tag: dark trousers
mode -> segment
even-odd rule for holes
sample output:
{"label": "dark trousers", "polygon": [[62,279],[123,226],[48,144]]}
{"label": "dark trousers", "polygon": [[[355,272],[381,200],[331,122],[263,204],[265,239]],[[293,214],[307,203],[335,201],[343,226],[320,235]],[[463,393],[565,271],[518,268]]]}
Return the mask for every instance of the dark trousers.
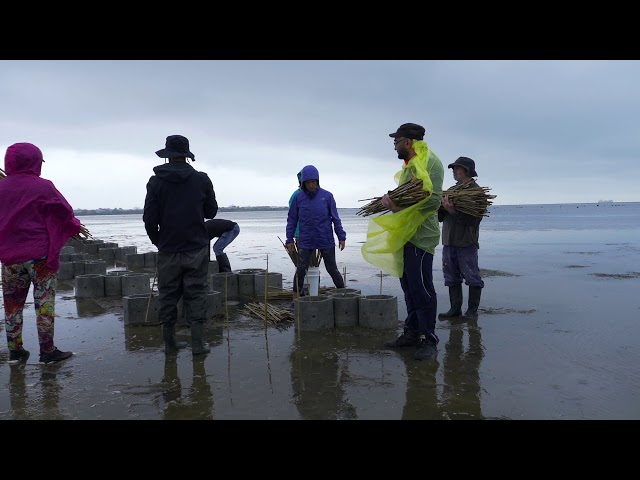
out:
{"label": "dark trousers", "polygon": [[207,278],[209,265],[209,245],[199,249],[176,253],[164,252],[158,252],[157,260],[159,303],[159,319],[161,323],[175,325],[177,318],[177,303],[183,297],[185,317],[189,323],[196,322],[203,322],[207,319],[209,283]]}
{"label": "dark trousers", "polygon": [[404,271],[400,282],[404,293],[407,310],[407,317],[405,321],[405,327],[410,331],[425,335],[426,339],[430,339],[437,344],[439,340],[435,333],[437,306],[437,296],[435,290],[432,271],[433,263],[433,255],[417,247],[410,242],[404,245]]}
{"label": "dark trousers", "polygon": [[[322,255],[322,259],[325,268],[331,277],[336,288],[344,288],[344,280],[338,269],[335,254],[335,247],[333,248],[319,249]],[[309,267],[311,255],[315,250],[299,248],[298,251],[298,265],[296,271],[296,280],[293,287],[293,292],[303,292],[304,278]]]}
{"label": "dark trousers", "polygon": [[461,283],[466,280],[467,286],[477,286],[483,288],[484,283],[481,277],[478,262],[478,249],[476,245],[471,245],[464,247],[459,247],[444,245],[442,252],[442,261],[445,286],[450,286]]}

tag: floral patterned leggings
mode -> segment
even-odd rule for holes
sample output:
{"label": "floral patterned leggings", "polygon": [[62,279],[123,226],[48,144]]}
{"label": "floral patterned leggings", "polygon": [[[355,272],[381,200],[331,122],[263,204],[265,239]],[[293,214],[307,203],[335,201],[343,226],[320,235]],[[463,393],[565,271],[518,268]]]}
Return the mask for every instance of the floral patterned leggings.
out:
{"label": "floral patterned leggings", "polygon": [[32,283],[34,287],[33,294],[40,353],[48,353],[54,350],[54,332],[55,298],[58,276],[57,271],[46,267],[47,258],[10,265],[3,265],[2,273],[3,296],[5,315],[5,326],[9,350],[23,350],[23,309]]}

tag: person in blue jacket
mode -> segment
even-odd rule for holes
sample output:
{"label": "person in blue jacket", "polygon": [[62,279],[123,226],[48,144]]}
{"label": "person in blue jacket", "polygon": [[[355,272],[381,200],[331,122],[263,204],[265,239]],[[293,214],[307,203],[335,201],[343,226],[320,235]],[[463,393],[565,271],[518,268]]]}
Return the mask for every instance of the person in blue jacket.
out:
{"label": "person in blue jacket", "polygon": [[[292,194],[289,199],[288,206],[290,207],[292,203],[295,196],[300,192],[302,184],[301,179],[301,170],[297,174],[298,187]],[[299,228],[299,224],[297,224],[294,234],[294,249],[296,252],[298,248]],[[295,276],[294,274],[293,290],[294,298],[298,298],[297,281],[295,281]],[[297,263],[296,266],[297,269]]]}
{"label": "person in blue jacket", "polygon": [[319,171],[312,165],[306,165],[301,171],[301,184],[300,191],[292,197],[288,212],[285,244],[289,252],[294,252],[294,236],[297,226],[299,226],[298,249],[298,263],[296,273],[296,287],[293,294],[295,300],[303,290],[304,278],[308,269],[312,252],[317,249],[321,253],[325,268],[331,277],[336,288],[344,288],[344,281],[337,267],[335,252],[335,243],[334,232],[337,237],[340,250],[344,250],[346,239],[346,234],[337,210],[336,202],[332,193],[320,187],[319,182]]}

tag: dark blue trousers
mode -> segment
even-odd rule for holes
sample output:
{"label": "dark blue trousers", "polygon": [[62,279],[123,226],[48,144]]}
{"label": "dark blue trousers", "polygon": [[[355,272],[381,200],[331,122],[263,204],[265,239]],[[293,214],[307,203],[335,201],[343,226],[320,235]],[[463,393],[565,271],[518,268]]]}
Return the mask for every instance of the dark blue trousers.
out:
{"label": "dark blue trousers", "polygon": [[433,263],[433,255],[417,247],[410,242],[404,245],[404,268],[403,275],[400,281],[404,294],[407,311],[407,317],[405,321],[405,326],[409,331],[421,334],[436,343],[440,342],[435,332],[437,309],[437,296],[435,290],[432,271]]}

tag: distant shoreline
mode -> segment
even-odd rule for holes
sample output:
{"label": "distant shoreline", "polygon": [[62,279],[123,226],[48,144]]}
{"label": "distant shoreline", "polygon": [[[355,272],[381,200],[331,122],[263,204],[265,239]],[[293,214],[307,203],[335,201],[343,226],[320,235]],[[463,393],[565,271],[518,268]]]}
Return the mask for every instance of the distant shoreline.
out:
{"label": "distant shoreline", "polygon": [[[560,206],[564,205],[568,206],[595,205],[619,206],[627,204],[635,204],[640,202],[615,202],[608,200],[596,202],[551,203],[545,204],[493,205],[488,209],[494,208],[513,207],[525,208],[524,207]],[[74,214],[78,216],[89,215],[115,215],[138,214],[143,214],[143,208],[128,209],[114,208],[100,208],[98,209],[75,209]],[[245,207],[233,206],[228,207],[219,207],[218,212],[225,212],[252,211],[287,211],[289,206],[249,206]],[[338,210],[359,210],[361,207],[348,207],[340,208],[339,206]]]}
{"label": "distant shoreline", "polygon": [[[101,208],[97,209],[74,209],[74,215],[114,215],[137,214],[143,214],[143,208],[131,209],[127,209],[115,208],[111,209],[105,208]],[[218,212],[255,211],[285,211],[289,208],[284,206],[280,207],[262,206],[241,207],[232,206],[228,207],[218,207]]]}

